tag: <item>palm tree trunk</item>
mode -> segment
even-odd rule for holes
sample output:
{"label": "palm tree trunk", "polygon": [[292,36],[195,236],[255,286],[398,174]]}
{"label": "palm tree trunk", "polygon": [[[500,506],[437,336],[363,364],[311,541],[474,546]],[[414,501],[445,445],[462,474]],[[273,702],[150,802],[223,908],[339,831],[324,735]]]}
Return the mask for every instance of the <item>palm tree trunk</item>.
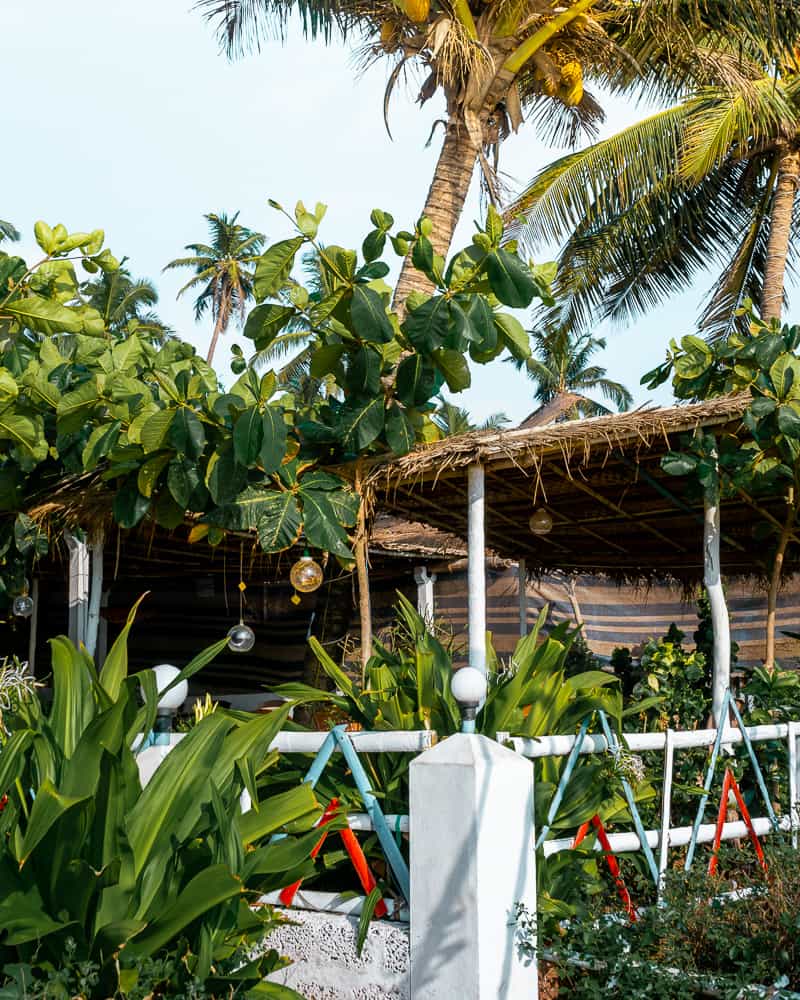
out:
{"label": "palm tree trunk", "polygon": [[778,164],[778,175],[770,215],[770,226],[761,307],[762,318],[766,321],[781,318],[783,304],[786,264],[790,241],[795,199],[800,179],[800,153],[795,149],[788,149],[783,153]]}
{"label": "palm tree trunk", "polygon": [[796,509],[794,499],[794,489],[790,488],[787,498],[787,510],[785,522],[779,538],[778,544],[773,564],[768,596],[764,666],[770,670],[774,667],[775,657],[775,626],[778,594],[786,551],[792,536],[796,514]]}
{"label": "palm tree trunk", "polygon": [[[447,125],[445,136],[423,211],[433,224],[433,230],[430,238],[436,253],[446,257],[468,193],[478,153],[478,147],[470,136],[465,125],[457,119],[451,119]],[[418,290],[430,293],[432,286],[426,277],[412,266],[410,254],[405,260],[395,292],[394,301],[395,306],[401,306],[411,291]]]}
{"label": "palm tree trunk", "polygon": [[223,332],[225,316],[221,310],[217,317],[214,328],[206,360],[209,365],[211,365],[215,352],[218,340],[220,335]]}

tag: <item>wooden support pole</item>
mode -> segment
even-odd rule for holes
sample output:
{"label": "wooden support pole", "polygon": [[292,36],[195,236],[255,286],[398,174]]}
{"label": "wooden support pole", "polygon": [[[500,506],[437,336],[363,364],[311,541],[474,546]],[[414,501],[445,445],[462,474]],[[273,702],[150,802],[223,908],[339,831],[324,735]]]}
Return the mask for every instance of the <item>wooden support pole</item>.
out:
{"label": "wooden support pole", "polygon": [[484,467],[479,463],[468,466],[468,621],[469,665],[482,671],[486,672],[486,601],[485,548],[485,482]]}
{"label": "wooden support pole", "polygon": [[728,720],[722,718],[722,708],[726,693],[730,685],[730,659],[731,653],[729,616],[721,576],[720,551],[720,520],[719,491],[717,487],[715,497],[706,496],[704,508],[704,583],[708,596],[711,613],[713,634],[714,667],[712,681],[712,711],[715,725],[719,728],[724,728]]}
{"label": "wooden support pole", "polygon": [[527,587],[527,567],[525,558],[518,559],[518,567],[517,571],[518,579],[519,624],[519,631],[520,637],[526,637],[528,630],[527,616],[528,612]]}

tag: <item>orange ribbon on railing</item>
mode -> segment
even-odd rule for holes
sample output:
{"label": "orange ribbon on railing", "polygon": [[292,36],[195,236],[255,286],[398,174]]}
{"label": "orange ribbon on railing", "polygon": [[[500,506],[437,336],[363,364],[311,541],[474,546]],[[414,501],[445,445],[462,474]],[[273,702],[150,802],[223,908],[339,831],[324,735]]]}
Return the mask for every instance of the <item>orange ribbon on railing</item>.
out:
{"label": "orange ribbon on railing", "polygon": [[766,871],[767,865],[762,846],[756,832],[748,809],[741,794],[740,789],[731,769],[727,768],[725,772],[721,797],[711,857],[709,861],[708,874],[713,875],[717,872],[718,858],[727,811],[729,795],[732,791],[747,828],[750,839],[753,844],[757,857],[762,868]]}
{"label": "orange ribbon on railing", "polygon": [[608,837],[599,815],[595,814],[590,822],[586,822],[579,828],[572,845],[573,849],[580,845],[588,833],[590,824],[594,826],[609,869],[622,902],[631,921],[636,922],[637,918],[635,909],[621,873],[619,864],[614,854]]}

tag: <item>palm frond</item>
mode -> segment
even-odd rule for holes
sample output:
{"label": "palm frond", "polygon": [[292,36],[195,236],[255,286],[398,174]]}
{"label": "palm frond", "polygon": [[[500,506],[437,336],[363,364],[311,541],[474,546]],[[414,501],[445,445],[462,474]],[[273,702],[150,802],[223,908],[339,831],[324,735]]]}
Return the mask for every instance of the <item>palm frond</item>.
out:
{"label": "palm frond", "polygon": [[10,222],[0,219],[0,243],[4,240],[17,241],[21,238],[20,232]]}

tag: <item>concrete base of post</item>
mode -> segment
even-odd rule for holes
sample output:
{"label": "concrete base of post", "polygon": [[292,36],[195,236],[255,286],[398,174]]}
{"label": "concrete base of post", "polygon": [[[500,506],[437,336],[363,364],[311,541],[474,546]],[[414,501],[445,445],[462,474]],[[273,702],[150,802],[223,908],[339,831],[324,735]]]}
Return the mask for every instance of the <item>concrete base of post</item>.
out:
{"label": "concrete base of post", "polygon": [[410,765],[411,867],[411,998],[422,1000],[538,1000],[537,968],[518,951],[514,921],[517,902],[536,910],[535,833],[533,815],[533,769],[529,762],[484,736],[460,734],[451,737],[417,757]]}

